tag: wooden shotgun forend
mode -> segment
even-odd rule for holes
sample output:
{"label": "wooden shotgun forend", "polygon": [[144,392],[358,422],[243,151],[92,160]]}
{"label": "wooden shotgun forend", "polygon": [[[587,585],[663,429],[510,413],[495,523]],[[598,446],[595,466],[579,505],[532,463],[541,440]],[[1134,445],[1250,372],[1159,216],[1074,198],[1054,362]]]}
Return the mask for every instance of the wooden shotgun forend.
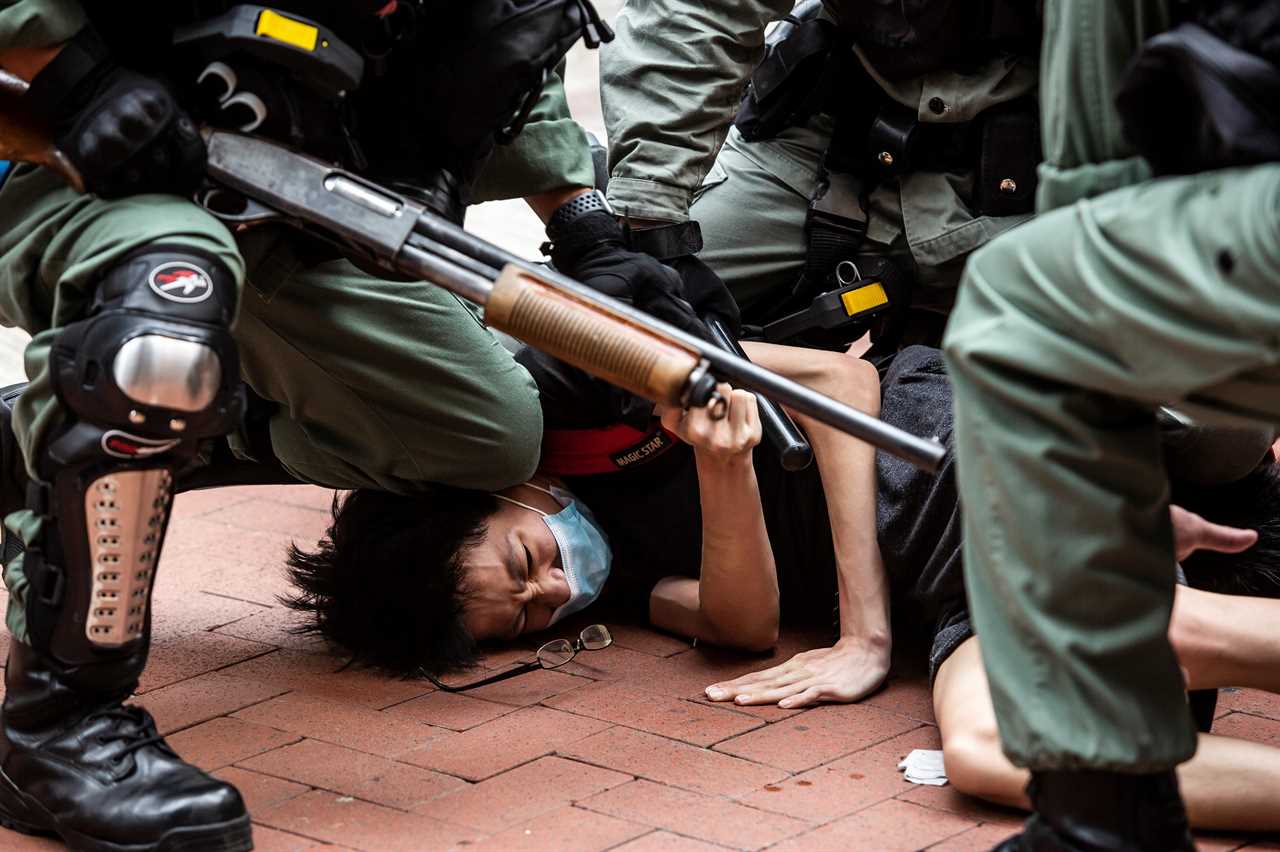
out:
{"label": "wooden shotgun forend", "polygon": [[22,100],[28,86],[26,82],[0,68],[0,160],[30,163],[44,167],[58,174],[77,192],[84,192],[83,180],[74,165],[53,144],[46,130],[29,115]]}
{"label": "wooden shotgun forend", "polygon": [[647,399],[672,405],[684,405],[691,378],[702,362],[696,353],[577,299],[570,294],[540,282],[528,271],[508,264],[498,276],[484,310],[487,324],[517,337],[555,357]]}

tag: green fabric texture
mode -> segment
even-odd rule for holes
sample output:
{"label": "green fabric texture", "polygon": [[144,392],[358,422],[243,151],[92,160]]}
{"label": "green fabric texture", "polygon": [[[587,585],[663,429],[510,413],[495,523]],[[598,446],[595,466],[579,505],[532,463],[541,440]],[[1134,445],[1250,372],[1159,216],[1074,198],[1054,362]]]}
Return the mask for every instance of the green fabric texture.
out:
{"label": "green fabric texture", "polygon": [[[778,163],[790,152],[818,166],[809,149],[825,150],[826,139],[788,138],[789,132],[770,142],[746,143],[731,128],[746,82],[763,55],[765,25],[791,12],[790,0],[754,0],[718,5],[712,15],[699,0],[628,0],[616,23],[617,40],[601,49],[602,103],[610,141],[611,180],[608,199],[617,211],[638,218],[678,222],[691,217],[689,208],[725,144],[745,154],[749,149],[775,147],[756,158]],[[970,175],[919,173],[906,177],[895,187],[900,197],[891,204],[917,263],[927,267],[943,264],[977,247],[1003,228],[992,228],[990,221],[975,222],[966,203],[973,182]],[[922,123],[966,122],[990,107],[1033,94],[1038,79],[1033,61],[1003,56],[961,73],[949,69],[893,84],[866,68],[890,96],[916,111]],[[831,127],[820,116],[808,129],[829,137]],[[930,106],[940,100],[945,107],[940,114]]]}
{"label": "green fabric texture", "polygon": [[[662,40],[641,38],[638,32],[660,4],[632,1],[625,7],[618,40],[607,48],[601,64],[606,74],[602,97],[611,125],[611,155],[615,163],[609,191],[614,208],[634,215],[677,221],[691,217],[700,223],[705,245],[700,257],[725,281],[742,307],[749,309],[793,287],[803,269],[807,247],[804,225],[820,162],[832,136],[832,121],[823,114],[803,126],[788,128],[769,141],[747,142],[730,124],[732,110],[714,117],[726,137],[705,177],[700,169],[704,145],[719,144],[714,134],[680,138],[657,127],[702,127],[712,120],[702,101],[690,98],[678,104],[652,93],[670,90],[659,74],[694,81],[705,70],[695,66],[696,56]],[[921,286],[913,300],[917,308],[947,311],[967,253],[1030,218],[973,216],[965,203],[972,184],[972,176],[921,172],[881,186],[872,192],[866,249],[890,254]],[[1026,63],[997,60],[965,76],[944,72],[888,86],[894,97],[912,105],[928,120],[940,119],[926,105],[937,96],[952,106],[941,118],[964,121],[995,104],[1028,94],[1035,86],[1034,69]],[[726,60],[705,72],[712,90],[720,78],[739,73],[737,92],[751,66]],[[641,65],[653,90],[644,90],[623,72]],[[766,17],[767,8],[756,3],[755,23]],[[690,116],[678,117],[669,110],[681,105]],[[651,164],[660,160],[667,164],[660,171]],[[642,177],[644,169],[652,169],[652,178]]]}
{"label": "green fabric texture", "polygon": [[1091,2],[1046,2],[1044,9],[1045,34],[1041,59],[1041,123],[1045,158],[1039,172],[1037,210],[1043,211],[1148,179],[1152,172],[1123,137],[1119,116],[1114,107],[1114,95],[1136,45],[1149,36],[1167,29],[1172,21],[1168,0],[1128,0],[1117,3]]}
{"label": "green fabric texture", "polygon": [[549,78],[525,128],[511,144],[497,147],[478,179],[472,193],[474,203],[517,197],[524,197],[567,187],[592,187],[596,184],[594,166],[585,132],[571,117],[563,84],[564,62]]}
{"label": "green fabric texture", "polygon": [[22,166],[0,191],[0,322],[35,334],[24,356],[31,383],[15,407],[15,428],[28,461],[61,417],[49,380],[48,353],[59,328],[83,315],[97,277],[128,254],[149,245],[178,245],[214,256],[250,286],[243,288],[234,334],[239,346],[243,377],[259,395],[282,406],[272,429],[276,452],[287,467],[306,480],[337,489],[376,485],[405,494],[432,482],[482,489],[501,488],[528,477],[536,464],[542,419],[533,382],[466,305],[433,284],[388,282],[361,272],[344,260],[305,266],[299,255],[296,235],[283,228],[250,229],[237,242],[222,224],[192,204],[171,196],[142,196],[111,202],[74,194],[46,172]]}
{"label": "green fabric texture", "polygon": [[677,222],[686,220],[693,194],[712,165],[737,110],[744,83],[763,55],[765,25],[790,13],[794,0],[740,0],[710,5],[699,0],[628,0],[614,23],[617,39],[601,48],[602,105],[609,139],[611,176],[609,200],[616,211],[633,217]]}
{"label": "green fabric texture", "polygon": [[[127,255],[150,245],[180,246],[218,258],[244,285],[235,328],[243,378],[259,395],[280,405],[269,426],[274,450],[284,466],[301,479],[331,488],[379,487],[408,495],[436,483],[493,491],[527,479],[537,466],[542,428],[537,391],[531,379],[478,318],[474,309],[432,284],[378,280],[342,260],[306,265],[299,257],[298,236],[282,228],[251,229],[237,240],[221,223],[192,204],[174,196],[139,196],[113,202],[77,195],[45,171],[22,166],[0,190],[0,325],[22,327],[34,335],[23,357],[31,382],[14,408],[14,431],[31,469],[39,448],[64,417],[50,381],[49,353],[61,327],[82,317],[90,302],[98,277]],[[5,569],[12,594],[8,622],[15,635],[25,638],[24,585],[19,564]],[[28,512],[9,521],[34,534]]]}
{"label": "green fabric texture", "polygon": [[[804,226],[817,172],[832,133],[831,118],[822,114],[767,141],[747,142],[732,125],[744,85],[761,57],[765,24],[790,11],[792,3],[757,0],[719,6],[711,16],[694,0],[629,0],[617,22],[618,38],[602,51],[602,101],[610,136],[611,179],[608,196],[616,211],[640,218],[679,222],[691,217],[701,224],[705,246],[701,256],[723,279],[746,309],[793,287],[803,269],[807,247]],[[989,217],[970,213],[973,174],[916,172],[878,186],[870,195],[867,249],[891,254],[919,285],[913,303],[918,309],[948,311],[966,254],[1030,217]],[[987,108],[1033,94],[1037,83],[1034,62],[1003,56],[962,73],[945,70],[893,84],[867,69],[890,96],[914,110],[923,122],[946,123],[969,121]],[[946,104],[941,114],[930,105]]]}
{"label": "green fabric texture", "polygon": [[[23,568],[24,555],[20,553],[3,566],[3,580],[9,596],[6,612],[6,626],[15,639],[24,643],[29,643],[26,614],[29,584]],[[4,519],[6,530],[5,535],[16,534],[21,541],[32,541],[39,535],[42,527],[42,521],[38,515],[28,510],[23,510],[12,513]]]}
{"label": "green fabric texture", "polygon": [[1036,769],[1085,768],[1131,772],[1163,771],[1189,758],[1196,745],[1181,673],[1167,640],[1175,573],[1167,485],[1154,418],[1154,407],[1169,403],[1209,421],[1275,423],[1280,419],[1280,299],[1280,164],[1149,181],[1086,198],[1115,181],[1144,174],[1119,136],[1117,119],[1106,111],[1121,71],[1141,42],[1167,23],[1162,4],[1129,0],[1049,0],[1042,96],[1046,105],[1045,148],[1060,179],[1047,193],[1058,208],[994,241],[971,257],[944,344],[955,390],[957,469],[964,511],[965,575],[1006,753],[1016,764]]}
{"label": "green fabric texture", "polygon": [[54,46],[68,40],[78,33],[87,21],[84,11],[76,0],[0,0],[0,50],[14,48],[37,48]]}

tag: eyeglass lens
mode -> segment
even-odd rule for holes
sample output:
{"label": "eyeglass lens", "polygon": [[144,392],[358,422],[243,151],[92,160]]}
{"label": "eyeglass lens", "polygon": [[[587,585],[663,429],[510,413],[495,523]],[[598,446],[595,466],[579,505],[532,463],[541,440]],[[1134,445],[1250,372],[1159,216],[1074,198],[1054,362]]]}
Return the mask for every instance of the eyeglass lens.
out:
{"label": "eyeglass lens", "polygon": [[597,624],[586,627],[580,635],[580,642],[585,650],[601,650],[611,645],[613,640],[609,630],[603,625]]}
{"label": "eyeglass lens", "polygon": [[545,668],[553,668],[564,665],[574,657],[575,650],[572,644],[566,639],[557,639],[544,644],[537,652],[538,662]]}
{"label": "eyeglass lens", "polygon": [[548,642],[539,648],[537,655],[538,662],[544,668],[554,668],[564,665],[574,658],[578,650],[600,650],[612,645],[612,636],[605,626],[597,624],[584,628],[575,644],[566,639],[558,639]]}

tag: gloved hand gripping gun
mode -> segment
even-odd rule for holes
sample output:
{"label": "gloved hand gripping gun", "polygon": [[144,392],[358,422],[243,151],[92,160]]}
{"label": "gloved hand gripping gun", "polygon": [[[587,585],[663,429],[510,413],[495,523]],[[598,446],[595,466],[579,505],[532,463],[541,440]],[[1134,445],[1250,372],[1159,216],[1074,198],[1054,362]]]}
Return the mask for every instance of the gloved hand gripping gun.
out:
{"label": "gloved hand gripping gun", "polygon": [[[343,246],[361,260],[394,274],[432,282],[484,307],[486,322],[564,361],[650,400],[687,407],[717,404],[717,380],[758,393],[910,461],[924,470],[936,471],[945,452],[938,442],[911,435],[587,288],[562,275],[523,260],[471,234],[409,198],[340,169],[266,141],[238,134],[207,132],[209,182],[216,188],[205,196],[206,206],[219,209],[230,192],[247,202],[223,217],[235,225],[284,219]],[[60,172],[74,186],[79,182],[70,164],[32,129],[12,122],[15,107],[0,100],[0,158],[36,162]],[[21,95],[26,84],[0,72],[0,94]]]}

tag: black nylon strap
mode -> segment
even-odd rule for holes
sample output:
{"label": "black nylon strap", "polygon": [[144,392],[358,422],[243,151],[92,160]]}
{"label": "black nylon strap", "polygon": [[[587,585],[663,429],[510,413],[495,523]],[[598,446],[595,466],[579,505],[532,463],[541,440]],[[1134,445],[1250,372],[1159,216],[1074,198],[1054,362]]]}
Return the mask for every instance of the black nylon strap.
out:
{"label": "black nylon strap", "polygon": [[100,69],[109,61],[110,55],[106,44],[91,25],[86,25],[32,81],[25,98],[31,111],[56,127],[59,117],[75,113],[93,95],[94,85],[81,85],[99,76]]}
{"label": "black nylon strap", "polygon": [[840,261],[850,258],[857,252],[862,240],[850,231],[834,228],[830,222],[815,217],[810,219],[807,230],[808,242],[804,274],[807,280],[819,286],[831,275]]}
{"label": "black nylon strap", "polygon": [[649,228],[627,230],[629,247],[634,251],[641,252],[664,262],[674,259],[698,254],[703,249],[703,239],[699,223],[691,220],[684,222]]}

